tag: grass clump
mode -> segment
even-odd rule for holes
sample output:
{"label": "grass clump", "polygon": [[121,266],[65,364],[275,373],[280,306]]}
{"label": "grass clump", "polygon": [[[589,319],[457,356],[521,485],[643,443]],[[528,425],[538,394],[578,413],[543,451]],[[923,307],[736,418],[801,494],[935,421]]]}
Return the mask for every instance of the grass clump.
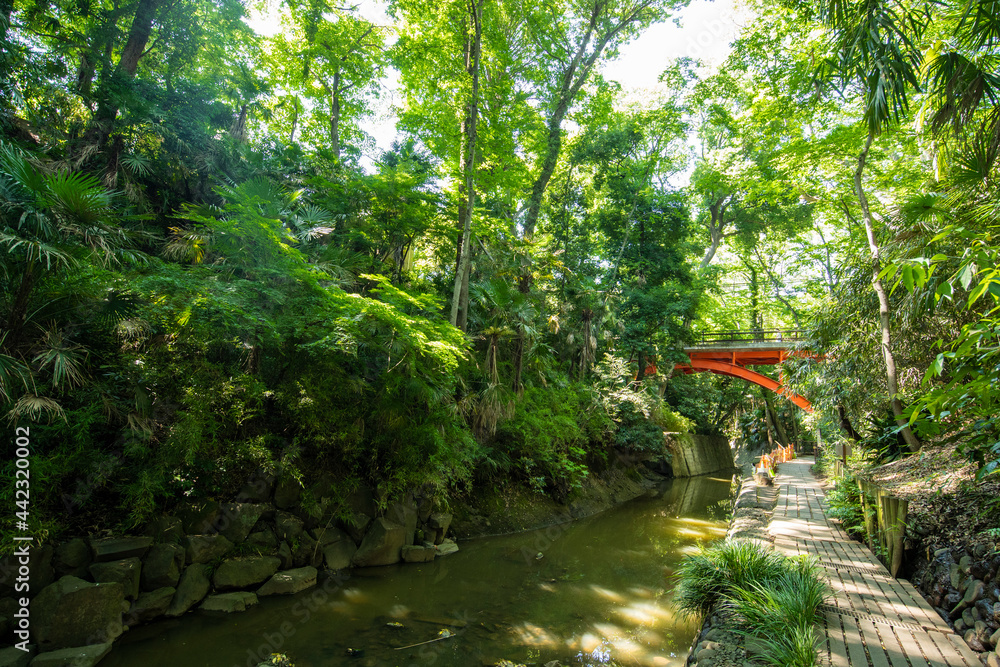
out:
{"label": "grass clump", "polygon": [[816,610],[826,597],[828,587],[820,578],[815,563],[803,558],[786,558],[755,542],[736,540],[704,548],[699,553],[684,560],[678,570],[675,603],[684,614],[699,616],[707,615],[716,605],[731,618],[741,633],[756,640],[764,663],[784,667],[813,667],[816,659],[815,640],[812,627],[816,619]]}

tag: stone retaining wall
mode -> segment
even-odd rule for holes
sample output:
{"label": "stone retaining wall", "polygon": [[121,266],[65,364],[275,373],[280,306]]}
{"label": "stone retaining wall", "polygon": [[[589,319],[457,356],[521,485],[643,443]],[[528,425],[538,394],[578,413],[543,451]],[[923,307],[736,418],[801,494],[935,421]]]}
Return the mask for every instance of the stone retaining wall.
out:
{"label": "stone retaining wall", "polygon": [[[259,596],[292,594],[312,588],[323,575],[351,567],[383,566],[401,562],[424,562],[457,551],[457,545],[447,537],[452,515],[432,511],[433,498],[412,492],[380,517],[371,492],[361,488],[345,499],[332,478],[322,478],[304,490],[298,482],[263,478],[247,484],[235,503],[221,503],[211,500],[184,503],[171,514],[160,516],[137,535],[81,537],[32,549],[29,554],[30,591],[26,593],[19,581],[20,564],[16,555],[0,561],[0,643],[14,648],[0,650],[0,666],[93,667],[107,654],[113,642],[129,628],[165,617],[177,617],[195,609],[226,613],[240,612],[258,603]],[[16,615],[26,594],[30,597],[30,630],[23,630]]]}
{"label": "stone retaining wall", "polygon": [[[705,621],[700,632],[692,644],[686,664],[701,667],[748,667],[750,659],[757,651],[753,641],[731,630],[720,615],[713,612]],[[772,546],[772,539],[767,530],[777,499],[777,488],[757,486],[752,477],[744,477],[735,503],[726,541],[739,539],[753,541]]]}
{"label": "stone retaining wall", "polygon": [[726,437],[686,434],[668,434],[667,445],[672,457],[671,466],[675,477],[690,477],[731,470],[735,467],[730,441]]}

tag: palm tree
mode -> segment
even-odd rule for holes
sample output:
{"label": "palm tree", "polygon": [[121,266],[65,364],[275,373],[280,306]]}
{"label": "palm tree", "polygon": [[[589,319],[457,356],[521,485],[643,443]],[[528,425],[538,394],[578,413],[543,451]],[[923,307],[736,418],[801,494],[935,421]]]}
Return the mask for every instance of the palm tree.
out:
{"label": "palm tree", "polygon": [[[58,323],[61,318],[59,306],[49,295],[43,299],[38,296],[39,286],[75,268],[88,264],[104,265],[127,256],[137,257],[130,250],[131,234],[118,223],[112,196],[94,176],[64,170],[50,172],[21,152],[0,143],[0,261],[0,322],[4,323],[0,343],[0,402],[14,405],[12,414],[60,414],[60,408],[54,400],[37,395],[38,380],[43,373],[49,378],[54,391],[76,386],[84,382],[85,349],[72,341]],[[129,301],[109,297],[106,301],[114,308],[129,307]],[[23,390],[24,395],[15,401],[15,396]]]}

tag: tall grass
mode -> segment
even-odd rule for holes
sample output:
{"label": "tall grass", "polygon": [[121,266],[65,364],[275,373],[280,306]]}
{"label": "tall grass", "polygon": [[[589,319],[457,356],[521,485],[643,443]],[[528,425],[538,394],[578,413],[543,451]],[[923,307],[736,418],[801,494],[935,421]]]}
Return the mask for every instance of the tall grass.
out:
{"label": "tall grass", "polygon": [[788,558],[775,553],[759,543],[746,541],[733,541],[702,549],[699,553],[684,560],[676,573],[675,603],[684,614],[704,616],[717,606],[728,614],[743,635],[755,638],[757,645],[763,649],[759,657],[767,664],[783,667],[814,667],[816,659],[815,637],[813,631],[817,608],[827,596],[827,586],[820,578],[815,563],[803,558]]}

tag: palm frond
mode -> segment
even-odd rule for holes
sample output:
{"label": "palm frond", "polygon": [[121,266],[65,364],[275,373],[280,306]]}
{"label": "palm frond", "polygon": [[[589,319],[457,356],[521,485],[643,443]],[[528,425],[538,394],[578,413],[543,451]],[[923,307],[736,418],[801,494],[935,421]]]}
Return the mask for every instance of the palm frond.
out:
{"label": "palm frond", "polygon": [[29,393],[21,397],[7,415],[8,421],[15,422],[22,417],[26,417],[33,421],[39,421],[43,415],[47,415],[49,422],[58,417],[68,422],[62,407],[54,399]]}

